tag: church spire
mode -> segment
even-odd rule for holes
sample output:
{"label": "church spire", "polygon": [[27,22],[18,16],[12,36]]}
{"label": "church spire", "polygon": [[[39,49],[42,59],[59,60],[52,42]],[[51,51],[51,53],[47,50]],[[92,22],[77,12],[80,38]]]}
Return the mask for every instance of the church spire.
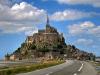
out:
{"label": "church spire", "polygon": [[47,14],[47,24],[45,25],[49,25],[49,18]]}

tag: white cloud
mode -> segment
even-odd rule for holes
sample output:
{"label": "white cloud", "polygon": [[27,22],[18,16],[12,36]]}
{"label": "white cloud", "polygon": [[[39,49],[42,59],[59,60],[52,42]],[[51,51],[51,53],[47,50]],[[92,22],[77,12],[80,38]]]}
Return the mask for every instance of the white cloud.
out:
{"label": "white cloud", "polygon": [[89,31],[90,34],[95,35],[95,36],[100,38],[100,26],[96,26],[98,27],[93,28],[90,30]]}
{"label": "white cloud", "polygon": [[8,6],[12,4],[11,3],[9,0],[0,0],[0,4]]}
{"label": "white cloud", "polygon": [[81,38],[77,40],[76,40],[75,44],[80,45],[88,46],[93,44],[94,41],[90,39],[87,39]]}
{"label": "white cloud", "polygon": [[10,7],[13,5],[13,4],[22,2],[24,0],[0,0],[0,4]]}
{"label": "white cloud", "polygon": [[60,11],[56,12],[51,15],[51,20],[58,21],[71,20],[75,20],[84,18],[88,17],[99,16],[100,14],[98,13],[90,12],[86,13],[88,12],[83,12],[76,10],[63,10],[65,11]]}
{"label": "white cloud", "polygon": [[81,27],[76,24],[72,25],[74,26],[70,26],[68,27],[69,31],[69,34],[76,35],[83,33],[84,31]]}
{"label": "white cloud", "polygon": [[83,48],[85,49],[83,50],[87,50],[90,51],[88,50],[92,51],[94,50],[94,51],[99,49],[100,41],[100,25],[96,25],[96,24],[90,21],[86,21],[82,23],[79,23],[68,26],[68,34],[69,38],[72,38],[71,42],[72,41],[73,41],[73,45],[74,44],[80,48],[84,49]]}
{"label": "white cloud", "polygon": [[11,14],[15,16],[15,19],[20,20],[24,20],[22,19],[26,20],[24,19],[31,21],[29,20],[33,21],[31,20],[36,21],[37,20],[38,21],[42,21],[40,19],[44,17],[46,14],[44,13],[46,13],[43,9],[39,9],[31,5],[26,3],[27,2],[21,2],[23,3],[18,4],[20,5],[16,4],[13,6],[12,6],[11,10]]}
{"label": "white cloud", "polygon": [[30,28],[28,28],[30,29],[26,31],[25,34],[28,35],[33,35],[34,33],[38,33],[38,29],[36,27],[32,28],[34,27]]}
{"label": "white cloud", "polygon": [[85,35],[83,34],[91,35],[96,37],[100,37],[100,26],[98,24],[98,26],[93,23],[89,21],[87,21],[82,23],[76,24],[75,24],[68,26],[68,30],[69,34],[74,35]]}
{"label": "white cloud", "polygon": [[88,21],[83,23],[80,25],[80,27],[85,28],[93,28],[95,25],[91,22]]}
{"label": "white cloud", "polygon": [[21,2],[23,3],[13,5],[12,7],[9,7],[5,5],[0,4],[0,29],[2,32],[3,33],[14,33],[18,32],[16,33],[21,32],[32,32],[33,31],[34,33],[34,26],[43,22],[45,22],[46,16],[46,11],[42,9],[38,9],[38,8],[29,4],[25,2]]}
{"label": "white cloud", "polygon": [[85,32],[85,33],[89,32],[87,31],[95,26],[94,25],[92,22],[87,21],[83,23],[70,25],[68,28],[70,34],[75,34],[73,35],[80,34],[81,34]]}
{"label": "white cloud", "polygon": [[55,0],[61,4],[70,4],[71,5],[82,4],[87,5],[85,4],[92,5],[94,7],[100,7],[100,0]]}

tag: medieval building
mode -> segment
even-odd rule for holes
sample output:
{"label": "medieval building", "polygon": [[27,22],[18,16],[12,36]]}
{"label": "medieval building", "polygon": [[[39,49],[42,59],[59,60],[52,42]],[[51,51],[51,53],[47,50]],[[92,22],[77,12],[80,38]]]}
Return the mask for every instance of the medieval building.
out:
{"label": "medieval building", "polygon": [[82,60],[86,60],[90,59],[91,56],[93,57],[95,56],[92,54],[93,55],[89,55],[91,54],[80,50],[74,46],[72,45],[66,45],[65,40],[62,33],[60,35],[59,32],[56,30],[58,29],[56,29],[49,24],[49,19],[47,16],[47,21],[45,29],[42,30],[38,30],[38,33],[33,34],[32,36],[28,36],[25,41],[25,42],[21,44],[21,47],[20,47],[14,52],[10,55],[6,55],[5,59],[8,60],[18,60],[27,59],[40,58],[42,57],[46,59],[62,58],[64,58],[65,55],[68,58],[72,58]]}
{"label": "medieval building", "polygon": [[20,46],[16,51],[11,54],[10,58],[11,60],[22,59],[26,59],[43,57],[50,58],[50,59],[54,58],[58,58],[62,56],[65,52],[64,49],[66,46],[65,40],[62,33],[60,35],[57,30],[58,29],[56,29],[49,24],[49,19],[47,16],[47,21],[46,26],[44,30],[38,30],[38,33],[33,34],[32,36],[28,36],[25,41],[25,42],[21,44],[21,48]]}

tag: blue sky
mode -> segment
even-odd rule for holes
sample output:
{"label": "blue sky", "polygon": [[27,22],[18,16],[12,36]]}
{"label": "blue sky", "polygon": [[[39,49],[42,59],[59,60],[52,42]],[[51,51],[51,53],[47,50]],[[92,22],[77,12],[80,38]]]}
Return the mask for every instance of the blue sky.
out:
{"label": "blue sky", "polygon": [[76,47],[80,49],[88,52],[92,52],[98,56],[100,56],[100,20],[100,0],[0,0],[0,58],[3,58],[5,54],[10,53],[11,53],[14,51],[25,41],[26,37],[35,33],[39,30],[37,29],[41,29],[45,28],[46,20],[46,16],[48,13],[50,21],[50,25],[56,28],[61,33],[63,33],[67,44],[72,44],[76,46]]}

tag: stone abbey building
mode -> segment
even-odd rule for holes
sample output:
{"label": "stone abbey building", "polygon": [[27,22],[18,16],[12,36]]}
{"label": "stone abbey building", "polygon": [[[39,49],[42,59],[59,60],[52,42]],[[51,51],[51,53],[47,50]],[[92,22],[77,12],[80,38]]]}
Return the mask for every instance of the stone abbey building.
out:
{"label": "stone abbey building", "polygon": [[8,57],[10,58],[8,59],[13,60],[25,59],[36,58],[43,57],[48,59],[48,58],[50,59],[62,57],[65,52],[64,48],[66,47],[65,39],[64,38],[62,32],[60,35],[57,30],[58,29],[53,28],[55,27],[50,26],[48,17],[47,19],[47,23],[46,26],[44,30],[38,30],[38,33],[33,34],[32,36],[28,36],[25,41],[25,42],[21,44],[21,47],[20,47]]}
{"label": "stone abbey building", "polygon": [[68,58],[72,58],[82,60],[87,60],[94,59],[95,56],[91,53],[88,53],[77,48],[73,45],[66,45],[65,40],[62,33],[60,35],[59,32],[56,30],[58,29],[56,29],[49,24],[49,20],[47,16],[47,21],[46,26],[44,30],[38,30],[38,33],[33,34],[32,36],[28,36],[25,41],[26,42],[22,43],[20,47],[11,54],[9,55],[8,53],[5,57],[6,60],[15,60],[30,59],[38,58],[42,59],[40,58],[48,59],[52,59],[65,58],[65,56]]}

